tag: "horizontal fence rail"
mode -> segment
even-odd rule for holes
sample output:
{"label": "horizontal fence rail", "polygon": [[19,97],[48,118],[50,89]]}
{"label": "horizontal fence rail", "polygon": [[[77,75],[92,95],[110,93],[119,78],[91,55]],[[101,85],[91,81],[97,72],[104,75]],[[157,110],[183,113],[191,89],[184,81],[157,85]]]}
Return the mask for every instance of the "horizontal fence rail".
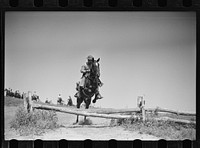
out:
{"label": "horizontal fence rail", "polygon": [[[132,113],[134,112],[139,113],[140,111],[140,109],[138,108],[130,108],[128,109],[105,109],[107,110],[101,109],[96,109],[96,112],[99,113],[109,114],[122,113]],[[144,112],[164,112],[178,115],[191,116],[196,116],[196,114],[195,113],[183,112],[175,111],[166,109],[158,108],[152,109],[154,108],[148,108],[144,110],[146,111]]]}
{"label": "horizontal fence rail", "polygon": [[38,109],[50,110],[66,113],[71,114],[84,116],[97,117],[102,118],[117,119],[124,119],[133,118],[137,118],[136,116],[130,115],[125,115],[109,114],[102,114],[89,112],[85,110],[86,111],[75,109],[73,109],[65,107],[57,106],[52,106],[38,103],[34,103],[33,102],[32,107]]}

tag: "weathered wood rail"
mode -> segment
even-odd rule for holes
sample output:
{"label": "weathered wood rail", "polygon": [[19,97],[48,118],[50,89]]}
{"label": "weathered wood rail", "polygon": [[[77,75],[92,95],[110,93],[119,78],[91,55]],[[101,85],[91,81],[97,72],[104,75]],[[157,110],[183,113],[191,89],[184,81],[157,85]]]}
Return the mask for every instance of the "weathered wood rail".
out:
{"label": "weathered wood rail", "polygon": [[153,118],[153,120],[162,121],[172,121],[178,123],[192,124],[196,124],[196,121],[192,121],[181,119],[176,119],[168,117],[160,117],[158,118]]}
{"label": "weathered wood rail", "polygon": [[183,112],[175,111],[167,109],[157,108],[154,109],[150,108],[148,109],[144,109],[148,112],[162,112],[174,114],[178,115],[191,116],[196,116],[196,114],[195,113]]}
{"label": "weathered wood rail", "polygon": [[[98,108],[96,112],[100,113],[109,114],[124,113],[131,113],[136,112],[134,113],[139,113],[142,111],[138,108],[131,108],[127,109],[105,109],[107,110],[99,109],[98,111]],[[196,114],[192,113],[180,112],[166,109],[158,108],[152,109],[154,108],[148,108],[143,110],[145,110],[145,112],[158,112],[156,113],[161,112],[169,113],[177,115],[192,116],[196,116]]]}
{"label": "weathered wood rail", "polygon": [[137,118],[137,116],[131,115],[127,115],[111,114],[103,114],[92,112],[85,110],[81,110],[74,108],[74,109],[66,107],[56,106],[52,106],[44,104],[38,103],[34,102],[36,103],[32,103],[32,107],[38,109],[51,110],[65,113],[77,115],[92,117],[104,118],[113,119],[124,119],[133,118]]}

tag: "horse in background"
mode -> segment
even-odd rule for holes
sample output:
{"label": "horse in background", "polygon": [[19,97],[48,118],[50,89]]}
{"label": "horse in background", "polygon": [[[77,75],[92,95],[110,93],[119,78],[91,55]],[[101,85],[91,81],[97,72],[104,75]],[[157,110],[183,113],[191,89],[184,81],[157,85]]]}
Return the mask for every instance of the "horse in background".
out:
{"label": "horse in background", "polygon": [[47,104],[52,104],[52,100],[49,101],[47,98],[45,102]]}
{"label": "horse in background", "polygon": [[[79,88],[80,87],[78,82],[77,84],[76,82],[76,89],[80,91],[79,94],[80,92],[80,97],[77,97],[77,103],[76,107],[79,108],[80,108],[81,103],[84,101],[85,105],[85,109],[88,109],[90,104],[91,104],[91,99],[94,95],[96,91],[96,90],[98,87],[98,78],[100,74],[100,67],[99,69],[100,65],[99,64],[100,58],[96,59],[98,60],[94,60],[90,73],[88,77],[86,77],[86,82],[85,86],[82,90],[81,92]],[[77,114],[77,119],[75,124],[78,123],[79,114],[78,116]],[[86,115],[84,119],[85,121],[86,119]]]}

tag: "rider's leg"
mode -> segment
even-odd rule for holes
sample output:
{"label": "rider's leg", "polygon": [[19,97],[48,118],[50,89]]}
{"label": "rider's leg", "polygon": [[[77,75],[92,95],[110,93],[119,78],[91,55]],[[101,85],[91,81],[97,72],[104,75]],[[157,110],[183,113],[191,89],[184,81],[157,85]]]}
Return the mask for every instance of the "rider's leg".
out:
{"label": "rider's leg", "polygon": [[79,83],[76,83],[76,89],[77,91],[75,95],[73,96],[77,98],[79,97],[80,84],[80,81]]}
{"label": "rider's leg", "polygon": [[79,98],[80,98],[80,91],[82,90],[82,86],[79,86],[78,91],[74,96],[74,97]]}
{"label": "rider's leg", "polygon": [[96,100],[101,99],[103,98],[99,92],[99,89],[97,88],[95,93],[95,97],[92,102],[95,103],[96,103]]}
{"label": "rider's leg", "polygon": [[77,98],[78,96],[79,98],[79,92],[75,92],[77,93],[73,96]]}
{"label": "rider's leg", "polygon": [[77,98],[78,97],[79,87],[80,82],[77,82],[76,85],[76,89],[77,91],[75,95],[73,96]]}
{"label": "rider's leg", "polygon": [[98,86],[101,86],[99,87],[103,86],[103,84],[99,78],[98,79]]}
{"label": "rider's leg", "polygon": [[76,83],[76,90],[78,91],[80,83],[80,81]]}
{"label": "rider's leg", "polygon": [[80,82],[79,86],[84,87],[85,85],[86,78],[84,77],[82,77]]}
{"label": "rider's leg", "polygon": [[82,77],[81,81],[80,81],[79,85],[76,86],[78,86],[77,89],[78,92],[73,96],[75,97],[80,97],[80,93],[84,87],[85,85],[85,79],[86,81],[85,77]]}

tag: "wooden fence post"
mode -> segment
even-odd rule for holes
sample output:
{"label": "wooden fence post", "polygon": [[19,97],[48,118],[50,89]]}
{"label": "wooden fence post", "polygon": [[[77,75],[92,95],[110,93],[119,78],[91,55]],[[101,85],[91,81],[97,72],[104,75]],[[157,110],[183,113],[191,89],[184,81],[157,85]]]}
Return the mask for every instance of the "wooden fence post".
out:
{"label": "wooden fence post", "polygon": [[146,119],[145,114],[145,110],[143,105],[142,110],[142,115],[143,123]]}
{"label": "wooden fence post", "polygon": [[25,93],[23,93],[23,99],[24,103],[24,107],[27,111],[27,102],[26,97],[27,99],[27,94]]}
{"label": "wooden fence post", "polygon": [[146,120],[145,113],[145,109],[144,108],[145,104],[145,100],[144,100],[143,96],[138,96],[137,102],[138,106],[139,107],[142,114],[142,118],[143,122]]}
{"label": "wooden fence post", "polygon": [[23,94],[24,105],[24,109],[25,108],[27,112],[32,112],[33,108],[32,107],[32,95],[31,91],[28,91],[28,94],[26,93]]}

